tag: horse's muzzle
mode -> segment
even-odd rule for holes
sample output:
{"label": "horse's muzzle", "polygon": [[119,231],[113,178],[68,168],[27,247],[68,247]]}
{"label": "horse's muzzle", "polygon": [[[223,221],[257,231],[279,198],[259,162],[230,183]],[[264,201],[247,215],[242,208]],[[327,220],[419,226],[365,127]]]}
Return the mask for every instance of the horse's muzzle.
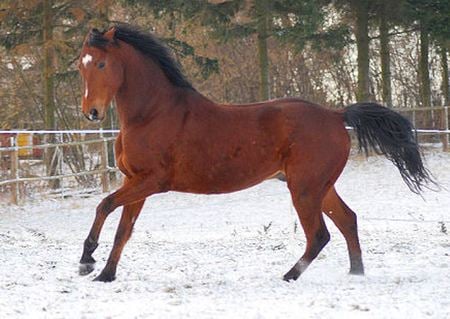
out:
{"label": "horse's muzzle", "polygon": [[98,122],[102,120],[103,118],[103,116],[100,116],[98,110],[96,108],[92,108],[88,114],[84,114],[87,119],[91,121]]}

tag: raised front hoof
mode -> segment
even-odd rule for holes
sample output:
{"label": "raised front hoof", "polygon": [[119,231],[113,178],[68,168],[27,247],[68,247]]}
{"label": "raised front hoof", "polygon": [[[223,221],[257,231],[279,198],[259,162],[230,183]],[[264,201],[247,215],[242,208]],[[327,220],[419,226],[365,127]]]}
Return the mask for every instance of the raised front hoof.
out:
{"label": "raised front hoof", "polygon": [[301,273],[301,272],[294,267],[295,268],[293,268],[283,276],[283,280],[287,282],[292,281],[290,280],[294,281],[298,279]]}
{"label": "raised front hoof", "polygon": [[103,272],[95,278],[94,277],[93,281],[104,282],[111,282],[115,280],[116,278],[114,274],[103,273]]}
{"label": "raised front hoof", "polygon": [[79,268],[79,275],[84,276],[90,274],[95,268],[95,263],[80,263]]}

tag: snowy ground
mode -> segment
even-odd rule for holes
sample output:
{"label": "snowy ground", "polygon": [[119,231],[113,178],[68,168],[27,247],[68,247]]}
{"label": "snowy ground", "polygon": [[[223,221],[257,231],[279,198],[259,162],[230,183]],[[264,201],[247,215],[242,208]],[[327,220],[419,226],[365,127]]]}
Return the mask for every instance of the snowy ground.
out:
{"label": "snowy ground", "polygon": [[[359,215],[360,236],[366,270],[365,277],[348,275],[348,260],[345,242],[332,223],[326,220],[333,239],[298,282],[287,283],[280,279],[303,253],[304,238],[301,230],[294,231],[296,218],[286,187],[282,182],[271,180],[251,189],[233,194],[217,196],[202,196],[174,193],[163,194],[148,200],[138,221],[132,238],[124,251],[115,282],[106,284],[91,281],[103,265],[110,250],[119,213],[113,213],[106,224],[97,252],[97,269],[88,277],[78,277],[77,270],[83,241],[93,219],[95,207],[103,196],[36,202],[19,207],[0,205],[0,315],[4,318],[258,318],[450,318],[450,191],[425,192],[424,199],[409,192],[392,164],[383,158],[372,157],[368,161],[352,159],[336,185],[343,198]],[[450,155],[430,150],[427,154],[428,165],[442,185],[450,190]]]}

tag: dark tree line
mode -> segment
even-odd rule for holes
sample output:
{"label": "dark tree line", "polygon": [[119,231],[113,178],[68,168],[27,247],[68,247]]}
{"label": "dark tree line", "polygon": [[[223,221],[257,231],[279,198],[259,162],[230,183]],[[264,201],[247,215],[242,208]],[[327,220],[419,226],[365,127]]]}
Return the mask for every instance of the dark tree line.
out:
{"label": "dark tree line", "polygon": [[[91,27],[104,28],[117,21],[129,22],[155,32],[166,40],[182,63],[186,72],[201,91],[213,98],[229,102],[250,102],[255,100],[297,95],[331,106],[340,106],[354,101],[377,100],[391,106],[429,106],[436,103],[449,104],[448,52],[450,48],[450,2],[446,0],[317,0],[123,0],[118,3],[107,0],[86,1],[34,0],[15,1],[7,0],[0,5],[0,80],[1,84],[0,99],[4,111],[0,118],[0,125],[5,128],[81,128],[87,125],[79,114],[80,82],[74,63],[84,37]],[[105,126],[115,125],[113,117]]]}

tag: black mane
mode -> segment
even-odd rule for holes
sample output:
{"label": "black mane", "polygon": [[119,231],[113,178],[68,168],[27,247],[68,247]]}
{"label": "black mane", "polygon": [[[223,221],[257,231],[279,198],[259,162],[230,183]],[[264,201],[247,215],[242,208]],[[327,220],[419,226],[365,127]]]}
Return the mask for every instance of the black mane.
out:
{"label": "black mane", "polygon": [[[182,72],[180,64],[177,61],[172,54],[169,48],[160,40],[150,33],[145,33],[136,27],[131,26],[129,25],[119,24],[114,26],[115,30],[114,39],[123,41],[129,44],[151,59],[159,65],[172,84],[179,87],[195,90],[192,85]],[[90,46],[101,48],[105,48],[109,41],[103,36],[105,32],[101,32],[96,29],[93,29],[90,34],[87,44]]]}

